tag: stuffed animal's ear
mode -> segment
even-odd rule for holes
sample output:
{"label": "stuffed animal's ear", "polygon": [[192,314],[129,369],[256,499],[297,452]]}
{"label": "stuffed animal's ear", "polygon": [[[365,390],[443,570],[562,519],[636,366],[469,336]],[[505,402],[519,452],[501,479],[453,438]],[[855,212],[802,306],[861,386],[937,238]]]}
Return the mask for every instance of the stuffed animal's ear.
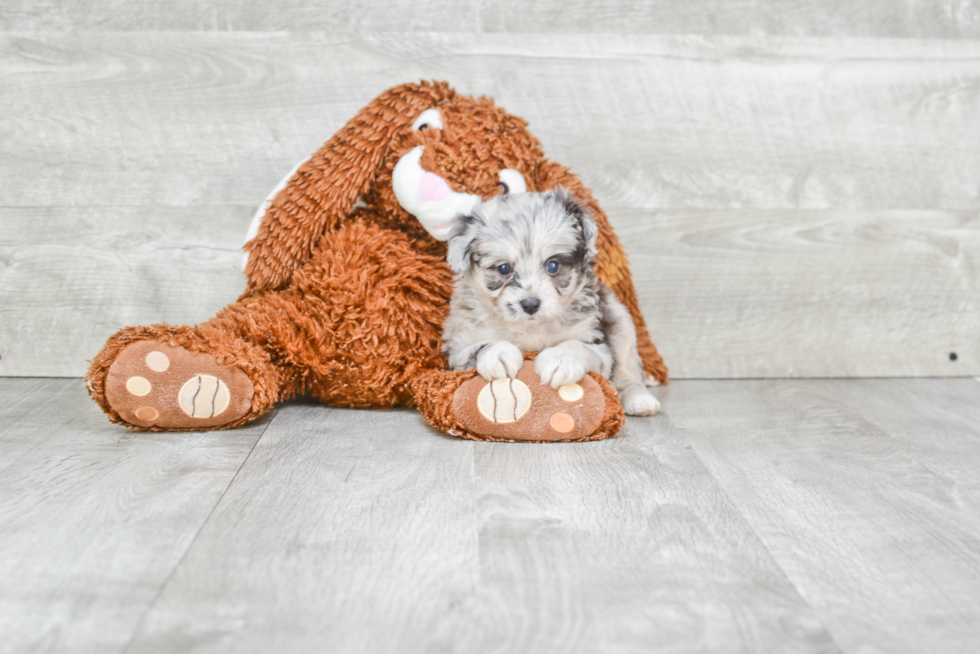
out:
{"label": "stuffed animal's ear", "polygon": [[476,226],[480,219],[473,215],[467,215],[459,218],[453,227],[448,240],[447,263],[456,275],[464,275],[472,265],[472,250],[476,235]]}
{"label": "stuffed animal's ear", "polygon": [[590,207],[579,199],[561,184],[551,189],[557,199],[564,207],[567,213],[577,219],[585,243],[586,255],[590,260],[596,257],[598,253],[597,246],[598,227],[592,217]]}
{"label": "stuffed animal's ear", "polygon": [[333,136],[307,161],[301,165],[283,189],[276,194],[267,209],[256,234],[243,248],[249,253],[245,272],[248,282],[247,294],[284,287],[294,272],[307,262],[318,239],[349,215],[358,197],[365,192],[388,156],[396,138],[410,127],[420,113],[455,94],[447,83],[404,84],[390,89],[371,102]]}

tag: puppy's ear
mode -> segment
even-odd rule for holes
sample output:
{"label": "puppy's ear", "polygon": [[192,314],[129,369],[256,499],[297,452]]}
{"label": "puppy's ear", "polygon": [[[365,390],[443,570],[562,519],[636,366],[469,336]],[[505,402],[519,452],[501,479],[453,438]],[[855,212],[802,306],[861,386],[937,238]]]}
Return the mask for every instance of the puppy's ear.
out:
{"label": "puppy's ear", "polygon": [[594,261],[594,269],[598,278],[613,289],[617,297],[629,310],[636,327],[638,346],[645,370],[648,374],[664,383],[668,381],[667,369],[662,358],[650,338],[639,304],[628,263],[628,258],[605,213],[590,192],[569,169],[554,162],[545,160],[533,167],[533,185],[536,190],[547,190],[562,185],[572,190],[577,198],[587,206],[598,228],[597,247],[599,251]]}
{"label": "puppy's ear", "polygon": [[552,189],[556,198],[568,214],[574,217],[578,223],[584,243],[586,258],[591,260],[598,254],[597,245],[598,228],[587,205],[579,200],[561,184]]}
{"label": "puppy's ear", "polygon": [[467,215],[459,218],[451,231],[448,243],[447,262],[455,274],[461,276],[467,272],[472,264],[472,250],[476,236],[476,227],[479,221],[478,217],[474,215]]}

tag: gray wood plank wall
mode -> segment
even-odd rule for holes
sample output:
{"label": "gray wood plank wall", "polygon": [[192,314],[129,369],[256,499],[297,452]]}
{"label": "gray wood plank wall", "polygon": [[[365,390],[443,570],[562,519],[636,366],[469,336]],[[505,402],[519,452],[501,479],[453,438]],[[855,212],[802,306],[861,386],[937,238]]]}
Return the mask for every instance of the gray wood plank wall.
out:
{"label": "gray wood plank wall", "polygon": [[506,2],[462,10],[432,32],[393,34],[383,29],[434,30],[432,12],[383,3],[356,11],[345,3],[272,6],[202,0],[177,11],[167,2],[135,3],[3,3],[0,21],[0,376],[79,376],[106,338],[122,324],[204,321],[243,288],[238,252],[251,215],[268,190],[376,94],[391,85],[419,78],[447,79],[463,92],[492,95],[508,110],[526,117],[551,157],[574,168],[597,195],[628,245],[645,314],[675,378],[942,375],[980,375],[980,41],[980,3],[648,3],[635,11],[626,3],[544,3],[524,12]]}
{"label": "gray wood plank wall", "polygon": [[25,31],[70,30],[339,31],[397,31],[542,33],[563,32],[579,33],[600,32],[643,34],[745,34],[944,38],[974,38],[980,35],[980,4],[975,0],[915,0],[910,2],[827,0],[643,0],[546,0],[535,2],[519,0],[484,0],[466,3],[448,3],[438,0],[405,1],[391,0],[283,0],[273,3],[256,0],[145,0],[121,3],[109,0],[6,0],[0,8],[0,29]]}

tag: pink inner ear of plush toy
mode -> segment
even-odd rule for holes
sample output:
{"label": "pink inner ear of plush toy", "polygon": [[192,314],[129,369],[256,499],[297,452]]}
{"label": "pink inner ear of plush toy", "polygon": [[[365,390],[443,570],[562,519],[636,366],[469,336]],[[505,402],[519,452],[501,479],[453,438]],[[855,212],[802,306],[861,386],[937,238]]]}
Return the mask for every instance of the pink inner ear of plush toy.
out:
{"label": "pink inner ear of plush toy", "polygon": [[451,194],[451,190],[446,182],[441,177],[429,172],[425,172],[420,179],[419,186],[420,200],[425,201],[438,201],[447,197]]}

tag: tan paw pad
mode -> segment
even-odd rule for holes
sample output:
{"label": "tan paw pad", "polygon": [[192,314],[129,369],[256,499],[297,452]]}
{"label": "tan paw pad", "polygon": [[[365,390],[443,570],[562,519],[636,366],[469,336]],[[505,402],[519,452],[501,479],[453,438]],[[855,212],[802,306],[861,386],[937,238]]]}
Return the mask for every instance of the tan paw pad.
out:
{"label": "tan paw pad", "polygon": [[126,386],[127,391],[133,395],[142,397],[149,394],[152,389],[152,385],[146,378],[139,376],[134,376],[127,379]]}
{"label": "tan paw pad", "polygon": [[198,374],[191,378],[182,386],[178,396],[178,404],[185,414],[193,418],[208,419],[221,415],[227,408],[230,402],[230,393],[226,384],[221,380],[211,375]]}
{"label": "tan paw pad", "polygon": [[575,423],[574,418],[568,414],[563,412],[554,413],[549,420],[549,423],[553,429],[558,432],[564,434],[570,433],[575,427]]}
{"label": "tan paw pad", "polygon": [[570,384],[565,384],[559,387],[558,392],[560,397],[567,402],[575,402],[581,399],[584,394],[584,390],[578,383],[568,383]]}
{"label": "tan paw pad", "polygon": [[148,422],[152,422],[159,417],[159,412],[152,407],[146,406],[142,406],[135,410],[136,417],[142,421]]}
{"label": "tan paw pad", "polygon": [[145,357],[147,367],[156,372],[164,372],[169,368],[170,362],[168,357],[164,353],[157,350],[154,350]]}
{"label": "tan paw pad", "polygon": [[519,380],[508,378],[495,379],[483,388],[478,397],[477,402],[478,408],[482,416],[491,422],[503,424],[514,422],[521,419],[531,408],[532,398],[531,392],[525,383]]}

